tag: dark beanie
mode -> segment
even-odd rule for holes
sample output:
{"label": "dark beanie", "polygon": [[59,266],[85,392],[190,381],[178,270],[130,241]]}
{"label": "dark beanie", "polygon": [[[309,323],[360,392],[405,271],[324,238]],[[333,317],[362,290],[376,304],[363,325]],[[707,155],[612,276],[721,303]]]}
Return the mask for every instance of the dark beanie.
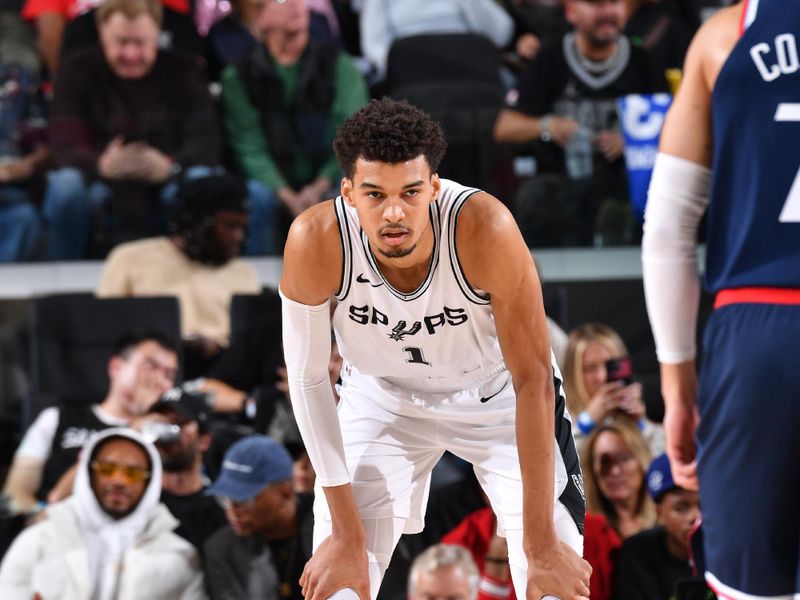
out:
{"label": "dark beanie", "polygon": [[247,188],[239,178],[229,174],[220,174],[188,180],[182,183],[179,194],[179,202],[178,211],[185,221],[197,222],[212,216],[222,210],[245,213],[249,212],[249,196]]}

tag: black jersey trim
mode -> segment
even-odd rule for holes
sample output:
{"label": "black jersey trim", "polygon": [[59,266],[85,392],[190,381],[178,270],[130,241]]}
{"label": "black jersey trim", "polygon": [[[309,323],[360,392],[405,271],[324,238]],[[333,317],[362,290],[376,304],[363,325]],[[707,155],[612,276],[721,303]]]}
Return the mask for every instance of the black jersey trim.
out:
{"label": "black jersey trim", "polygon": [[584,531],[584,522],[586,507],[582,472],[578,454],[572,433],[571,421],[565,416],[566,406],[566,400],[563,390],[563,382],[555,373],[555,368],[553,368],[553,378],[555,401],[555,436],[567,475],[567,484],[559,499],[569,513],[582,535]]}
{"label": "black jersey trim", "polygon": [[385,286],[392,295],[401,300],[407,302],[415,300],[425,293],[430,286],[439,263],[439,257],[441,241],[441,225],[438,199],[430,204],[429,209],[429,214],[434,236],[434,243],[433,250],[426,278],[418,288],[412,292],[407,294],[399,291],[390,284],[383,275],[380,269],[377,261],[371,249],[366,233],[361,229],[361,240],[364,250],[365,255],[369,263],[375,274]]}
{"label": "black jersey trim", "polygon": [[339,196],[334,200],[335,213],[337,220],[339,231],[339,235],[342,252],[342,266],[340,283],[339,288],[334,297],[340,301],[344,300],[348,294],[351,286],[353,254],[352,249],[352,243],[349,224],[346,215],[343,198]]}
{"label": "black jersey trim", "polygon": [[458,257],[456,246],[456,228],[458,217],[463,206],[470,197],[482,190],[471,188],[461,192],[453,203],[450,209],[450,215],[448,223],[448,239],[451,268],[459,287],[466,298],[472,303],[479,305],[486,305],[490,304],[490,298],[486,295],[482,295],[477,293],[468,282],[464,273]]}

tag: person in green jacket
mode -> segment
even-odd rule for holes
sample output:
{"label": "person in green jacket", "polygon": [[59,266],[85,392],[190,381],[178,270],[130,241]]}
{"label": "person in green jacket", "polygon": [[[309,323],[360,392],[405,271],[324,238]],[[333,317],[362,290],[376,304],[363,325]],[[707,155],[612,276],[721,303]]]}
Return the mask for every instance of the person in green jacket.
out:
{"label": "person in green jacket", "polygon": [[341,175],[331,146],[337,126],[369,100],[366,85],[352,59],[337,47],[317,42],[309,34],[309,11],[305,0],[268,0],[258,14],[257,22],[263,41],[240,60],[226,68],[221,75],[224,121],[233,155],[240,169],[248,179],[257,183],[268,201],[252,203],[283,215],[283,238],[291,220],[305,209],[334,194]]}

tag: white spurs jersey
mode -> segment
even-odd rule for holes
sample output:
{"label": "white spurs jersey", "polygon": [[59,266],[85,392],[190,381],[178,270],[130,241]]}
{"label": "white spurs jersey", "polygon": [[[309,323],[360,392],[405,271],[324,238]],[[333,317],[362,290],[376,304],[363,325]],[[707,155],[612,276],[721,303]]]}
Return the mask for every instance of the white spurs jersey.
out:
{"label": "white spurs jersey", "polygon": [[470,196],[479,191],[442,178],[439,198],[430,205],[430,217],[434,238],[433,254],[427,275],[416,291],[408,293],[399,292],[383,277],[365,234],[361,229],[356,211],[339,197],[335,202],[343,251],[343,275],[333,319],[334,328],[341,356],[362,374],[394,380],[401,379],[404,386],[413,389],[417,380],[423,390],[448,391],[465,388],[503,370],[504,366],[488,295],[470,287],[461,269],[455,246],[455,231],[458,214]]}

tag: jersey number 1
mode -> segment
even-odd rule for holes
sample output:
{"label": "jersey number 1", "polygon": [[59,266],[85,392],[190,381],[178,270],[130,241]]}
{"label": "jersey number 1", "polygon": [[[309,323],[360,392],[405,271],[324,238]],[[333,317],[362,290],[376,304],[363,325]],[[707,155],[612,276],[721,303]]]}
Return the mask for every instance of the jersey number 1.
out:
{"label": "jersey number 1", "polygon": [[406,360],[407,363],[424,364],[429,366],[432,364],[424,359],[421,348],[417,347],[404,347],[403,350],[410,356]]}
{"label": "jersey number 1", "polygon": [[[779,216],[779,222],[786,223],[795,222],[800,222],[800,167],[799,167],[787,196],[785,203]],[[800,122],[800,103],[780,103],[777,108],[774,118],[775,122]]]}

